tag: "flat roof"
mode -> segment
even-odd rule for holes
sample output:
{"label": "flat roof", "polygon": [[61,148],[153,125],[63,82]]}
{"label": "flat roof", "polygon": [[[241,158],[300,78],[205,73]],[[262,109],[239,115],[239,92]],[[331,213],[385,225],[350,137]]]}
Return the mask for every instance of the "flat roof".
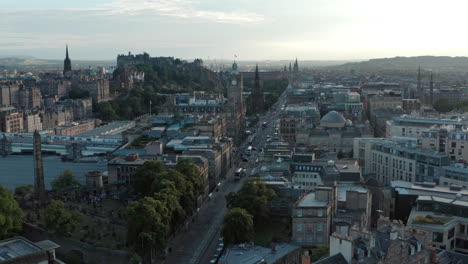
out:
{"label": "flat roof", "polygon": [[338,192],[338,201],[346,201],[346,195],[347,191],[356,191],[360,193],[366,193],[368,192],[366,188],[353,184],[338,184],[337,188]]}
{"label": "flat roof", "polygon": [[6,240],[0,241],[0,263],[2,261],[36,253],[43,251],[42,249],[31,242],[22,237],[16,237]]}
{"label": "flat roof", "polygon": [[256,264],[263,260],[266,263],[274,263],[292,252],[299,249],[299,246],[287,243],[282,243],[275,245],[275,252],[270,248],[245,244],[237,245],[232,246],[228,248],[225,255],[221,257],[223,263],[230,264]]}
{"label": "flat roof", "polygon": [[318,200],[315,199],[315,194],[316,193],[312,192],[306,195],[298,202],[297,207],[324,207],[328,206],[328,201]]}

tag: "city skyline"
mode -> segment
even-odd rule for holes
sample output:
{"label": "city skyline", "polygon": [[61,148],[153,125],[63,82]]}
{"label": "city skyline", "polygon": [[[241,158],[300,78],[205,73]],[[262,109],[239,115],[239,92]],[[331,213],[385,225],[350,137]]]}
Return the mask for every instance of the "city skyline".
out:
{"label": "city skyline", "polygon": [[[240,1],[140,0],[135,1],[121,0],[80,1],[75,3],[51,0],[41,1],[26,1],[5,3],[0,11],[1,19],[0,56],[23,55],[46,59],[63,59],[63,47],[69,43],[71,59],[94,60],[111,60],[118,54],[147,52],[159,56],[172,56],[187,59],[197,58],[208,59],[233,59],[236,54],[238,60],[279,60],[297,57],[304,60],[361,60],[384,57],[432,55],[439,56],[468,56],[468,52],[463,47],[468,44],[468,37],[461,34],[456,26],[462,24],[463,12],[468,4],[457,0],[450,1],[450,5],[439,6],[435,1],[413,1],[409,3],[398,0],[386,5],[367,0],[349,2],[341,0],[325,1],[296,1],[292,2],[270,1],[265,5],[259,1]],[[36,19],[32,27],[31,18]]]}

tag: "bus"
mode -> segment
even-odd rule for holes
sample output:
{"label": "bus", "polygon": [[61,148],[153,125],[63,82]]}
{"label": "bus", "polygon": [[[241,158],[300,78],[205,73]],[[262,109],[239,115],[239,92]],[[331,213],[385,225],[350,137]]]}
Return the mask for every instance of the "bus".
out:
{"label": "bus", "polygon": [[240,180],[242,177],[244,172],[243,168],[238,168],[235,173],[234,178],[236,180]]}
{"label": "bus", "polygon": [[252,146],[249,146],[246,150],[246,152],[245,150],[246,155],[250,156],[252,153]]}

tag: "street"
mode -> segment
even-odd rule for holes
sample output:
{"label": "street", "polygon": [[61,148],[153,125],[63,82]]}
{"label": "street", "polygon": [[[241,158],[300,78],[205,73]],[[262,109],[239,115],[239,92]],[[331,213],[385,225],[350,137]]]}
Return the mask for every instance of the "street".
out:
{"label": "street", "polygon": [[[237,149],[240,155],[236,155],[237,160],[233,160],[233,164],[239,164],[238,167],[231,168],[222,182],[218,191],[214,191],[210,199],[204,202],[199,211],[195,222],[191,224],[188,231],[179,233],[170,241],[169,246],[172,250],[163,263],[170,264],[177,264],[181,263],[194,264],[209,264],[217,250],[220,241],[218,239],[221,235],[223,218],[227,211],[225,196],[229,193],[238,191],[250,173],[253,167],[257,166],[256,160],[261,159],[260,150],[264,147],[267,142],[268,136],[274,137],[275,127],[277,125],[277,116],[272,114],[280,109],[284,105],[286,90],[281,96],[276,104],[262,117],[260,117],[255,131],[257,134],[252,146],[257,148],[249,158],[249,162],[242,162],[240,158],[248,145],[247,139]],[[239,181],[233,181],[234,173],[239,167],[246,168],[246,176]],[[267,122],[267,127],[263,129],[261,126],[263,122]]]}

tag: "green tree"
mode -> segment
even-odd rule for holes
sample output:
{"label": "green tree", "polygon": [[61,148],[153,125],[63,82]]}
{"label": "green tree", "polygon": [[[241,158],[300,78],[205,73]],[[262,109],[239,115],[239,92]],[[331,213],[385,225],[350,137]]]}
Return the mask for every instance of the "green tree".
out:
{"label": "green tree", "polygon": [[342,159],[344,157],[344,153],[340,150],[337,154],[337,158],[340,159]]}
{"label": "green tree", "polygon": [[76,180],[76,179],[71,171],[67,169],[62,174],[58,175],[56,179],[53,180],[51,184],[53,189],[60,189],[68,187],[78,187],[82,185]]}
{"label": "green tree", "polygon": [[194,192],[196,196],[200,195],[203,193],[204,189],[204,180],[198,168],[195,164],[193,160],[188,158],[183,158],[185,159],[179,159],[177,162],[175,169],[184,175],[188,181],[192,183]]}
{"label": "green tree", "polygon": [[229,193],[226,197],[228,208],[240,207],[247,210],[250,214],[254,216],[255,222],[261,222],[269,217],[269,211],[268,202],[276,198],[276,194],[273,189],[269,188],[261,179],[257,178],[251,178],[246,181],[240,190],[236,193]]}
{"label": "green tree", "polygon": [[75,88],[71,90],[70,91],[68,94],[69,98],[74,99],[83,99],[91,97],[88,91],[77,88]]}
{"label": "green tree", "polygon": [[433,106],[436,111],[444,113],[447,112],[451,111],[455,107],[454,105],[450,105],[448,101],[445,99],[440,99],[434,103]]}
{"label": "green tree", "polygon": [[33,201],[34,193],[34,187],[31,185],[22,185],[24,186],[19,186],[15,188],[15,192],[14,195],[21,207],[24,207],[25,203],[29,201],[31,202]]}
{"label": "green tree", "polygon": [[328,256],[329,254],[329,246],[325,244],[320,244],[311,250],[311,262],[315,262],[324,257]]}
{"label": "green tree", "polygon": [[15,195],[22,197],[29,194],[33,194],[34,193],[34,189],[33,185],[23,185],[15,188]]}
{"label": "green tree", "polygon": [[21,231],[22,225],[23,212],[14,198],[13,193],[9,190],[0,185],[0,239],[4,239],[14,235],[20,231]]}
{"label": "green tree", "polygon": [[254,235],[253,216],[247,212],[247,210],[240,208],[231,208],[224,218],[222,233],[225,240],[227,244],[233,244],[238,243],[249,242],[253,239]]}
{"label": "green tree", "polygon": [[142,258],[144,263],[151,263],[155,252],[161,251],[166,247],[169,228],[169,223],[170,219],[169,214],[169,209],[165,206],[163,202],[154,199],[150,197],[145,197],[140,200],[133,202],[127,207],[127,245],[134,249]]}
{"label": "green tree", "polygon": [[66,208],[64,203],[60,201],[52,200],[51,204],[46,208],[45,213],[45,225],[48,230],[55,232],[61,235],[66,235],[69,233],[74,231],[79,225],[82,218],[82,214],[76,211],[71,211]]}
{"label": "green tree", "polygon": [[146,161],[135,173],[135,177],[134,186],[136,191],[140,193],[144,196],[151,196],[154,191],[153,188],[153,183],[155,179],[160,178],[161,173],[165,172],[164,164],[160,161]]}

